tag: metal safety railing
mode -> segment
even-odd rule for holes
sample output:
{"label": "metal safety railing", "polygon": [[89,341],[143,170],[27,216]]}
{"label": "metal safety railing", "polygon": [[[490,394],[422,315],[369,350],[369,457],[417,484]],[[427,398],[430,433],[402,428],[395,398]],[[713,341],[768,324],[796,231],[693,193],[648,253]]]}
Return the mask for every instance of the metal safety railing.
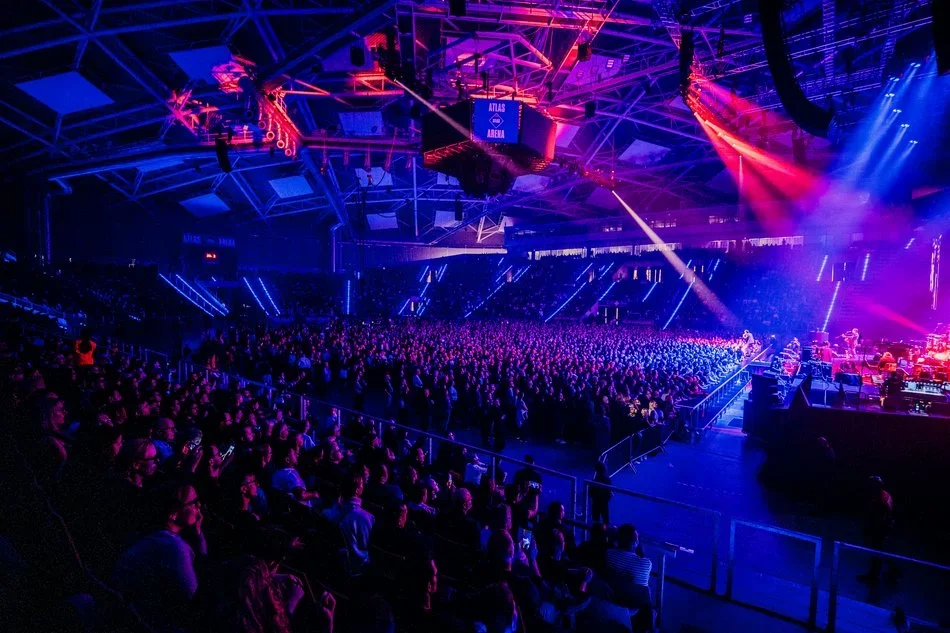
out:
{"label": "metal safety railing", "polygon": [[[749,601],[738,600],[735,596],[736,546],[736,528],[740,526],[781,536],[812,544],[814,548],[810,580],[810,590],[808,604],[808,614],[806,619],[791,618],[814,628],[817,622],[820,570],[822,555],[822,538],[809,534],[765,524],[734,519],[730,522],[729,543],[725,597],[729,600],[738,604],[755,608],[769,608]],[[792,602],[786,593],[782,596],[785,603]],[[786,614],[779,614],[784,617],[791,617]],[[762,585],[760,580],[757,584]],[[776,609],[772,612],[778,613]]]}
{"label": "metal safety railing", "polygon": [[666,443],[670,440],[676,429],[676,424],[657,424],[641,430],[626,437],[604,451],[599,456],[597,460],[607,466],[611,478],[628,467],[635,473],[637,473],[636,465],[639,461],[657,450],[663,450]]}
{"label": "metal safety railing", "polygon": [[[707,531],[708,538],[690,550],[690,554],[695,554],[699,551],[700,555],[695,559],[696,565],[680,566],[666,572],[672,577],[691,586],[714,593],[717,587],[719,563],[719,546],[721,513],[689,504],[599,483],[591,480],[584,480],[585,506],[585,522],[591,522],[592,514],[592,489],[633,499],[645,506],[651,512],[638,514],[637,525],[651,533],[667,533],[671,539],[685,540],[678,538],[677,531],[684,527],[692,528],[681,514],[677,516],[671,516],[670,511],[685,513],[701,520],[703,524],[699,532]],[[704,552],[708,553],[708,582],[698,584],[695,580],[697,575],[704,575],[697,567],[705,564],[701,559]],[[626,506],[636,506],[637,502],[629,502]]]}
{"label": "metal safety railing", "polygon": [[[882,567],[884,560],[891,564],[899,563],[919,573],[928,571],[940,573],[941,581],[919,582],[914,584],[913,597],[908,604],[899,605],[902,611],[909,612],[907,618],[920,626],[908,626],[907,630],[915,630],[927,628],[934,630],[944,630],[950,620],[950,610],[946,603],[947,591],[950,586],[950,566],[934,563],[835,540],[833,546],[828,601],[828,616],[826,632],[835,633],[838,623],[840,602],[841,564],[842,553],[848,551],[861,553],[871,558],[871,565],[877,558],[877,565]],[[931,601],[938,604],[941,611],[940,615],[922,616],[915,614],[922,609],[921,603],[927,601],[925,594],[928,590],[932,591]]]}
{"label": "metal safety railing", "polygon": [[697,403],[689,405],[677,405],[676,409],[691,435],[697,435],[708,429],[718,418],[743,392],[751,380],[749,365],[759,360],[767,354],[769,349],[765,348],[743,364],[728,377],[720,382],[713,390]]}
{"label": "metal safety railing", "polygon": [[[644,534],[639,534],[639,541],[644,547],[644,553],[655,553],[658,563],[651,571],[651,578],[655,579],[656,593],[652,602],[657,614],[657,625],[661,626],[663,617],[665,600],[665,589],[667,573],[667,563],[668,557],[675,560],[678,555],[694,555],[694,550],[678,544],[672,543]],[[563,522],[577,531],[591,532],[592,527],[589,523],[566,520]]]}

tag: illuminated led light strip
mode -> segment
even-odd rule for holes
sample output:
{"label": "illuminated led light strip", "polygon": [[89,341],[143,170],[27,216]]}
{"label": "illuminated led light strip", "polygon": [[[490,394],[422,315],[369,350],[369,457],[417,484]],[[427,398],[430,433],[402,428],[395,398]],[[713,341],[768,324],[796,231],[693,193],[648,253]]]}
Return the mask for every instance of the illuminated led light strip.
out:
{"label": "illuminated led light strip", "polygon": [[549,316],[543,321],[546,323],[549,321],[573,300],[582,289],[586,286],[588,282],[584,282],[576,291]]}
{"label": "illuminated led light strip", "polygon": [[866,279],[870,258],[870,253],[867,253],[864,261],[861,276],[861,281],[865,281]]}
{"label": "illuminated led light strip", "polygon": [[481,307],[506,284],[502,283],[494,290],[481,302],[474,308],[467,313],[464,318],[468,318],[472,313],[476,311]]}
{"label": "illuminated led light strip", "polygon": [[[210,291],[200,282],[196,278],[195,285],[203,292],[203,297],[209,299],[216,304],[227,313],[229,312],[228,306],[221,301]],[[213,281],[217,281],[213,277],[212,278]]]}
{"label": "illuminated led light strip", "polygon": [[529,266],[526,266],[517,273],[513,278],[513,283],[517,282],[528,271],[531,265],[527,265]]}
{"label": "illuminated led light strip", "polygon": [[447,269],[448,264],[444,264],[441,268],[437,276],[437,281],[441,282],[444,276]]}
{"label": "illuminated led light strip", "polygon": [[915,240],[915,237],[911,237],[905,246],[905,250],[909,250],[913,244]]}
{"label": "illuminated led light strip", "polygon": [[829,257],[826,253],[823,258],[816,280],[816,282],[820,282],[824,273]]}
{"label": "illuminated led light strip", "polygon": [[616,284],[618,282],[614,281],[608,287],[604,293],[599,297],[598,301],[602,301],[609,293]]}
{"label": "illuminated led light strip", "polygon": [[593,266],[593,263],[590,263],[578,276],[575,280],[575,283],[581,279]]}
{"label": "illuminated led light strip", "polygon": [[209,301],[200,293],[178,274],[176,274],[175,277],[188,288],[206,304],[221,315],[226,317],[226,313]]}
{"label": "illuminated led light strip", "polygon": [[265,285],[262,278],[258,277],[258,280],[267,298],[274,309],[278,317],[281,314]]}
{"label": "illuminated led light strip", "polygon": [[262,303],[248,281],[246,277],[242,277],[243,280],[246,286],[257,303],[262,311],[264,312],[266,316],[270,316],[266,309],[264,307]]}
{"label": "illuminated led light strip", "polygon": [[399,310],[397,314],[401,316],[410,303],[411,299],[407,299],[400,309]]}
{"label": "illuminated led light strip", "polygon": [[166,277],[163,274],[159,273],[160,278],[161,278],[178,293],[192,304],[203,312],[213,317],[214,315],[196,302],[183,292],[171,281]]}
{"label": "illuminated led light strip", "polygon": [[426,276],[430,268],[428,265],[423,269],[423,271],[418,280],[421,283]]}
{"label": "illuminated led light strip", "polygon": [[652,293],[657,286],[659,282],[653,282],[653,284],[648,291],[641,301],[642,303],[646,301]]}
{"label": "illuminated led light strip", "polygon": [[600,275],[599,279],[601,279],[612,269],[615,264],[616,263],[611,263],[607,268],[607,269],[603,271]]}
{"label": "illuminated led light strip", "polygon": [[679,277],[679,279],[683,279],[687,271],[689,271],[693,260],[691,258],[686,264],[686,266],[684,270]]}
{"label": "illuminated led light strip", "polygon": [[420,298],[425,296],[425,295],[431,284],[427,283],[424,287],[420,294]]}
{"label": "illuminated led light strip", "polygon": [[668,320],[665,324],[662,329],[664,330],[668,328],[668,327],[675,317],[691,290],[695,281],[692,281],[689,285],[686,291],[683,296],[678,303]]}
{"label": "illuminated led light strip", "polygon": [[345,314],[348,315],[350,314],[351,304],[351,280],[347,280],[346,285],[345,311]]}
{"label": "illuminated led light strip", "polygon": [[836,284],[833,294],[821,331],[826,331],[831,317],[842,282],[838,281]]}
{"label": "illuminated led light strip", "polygon": [[499,283],[500,280],[505,277],[505,276],[513,267],[513,265],[510,265],[509,267],[498,276],[496,278],[494,281],[495,283]]}

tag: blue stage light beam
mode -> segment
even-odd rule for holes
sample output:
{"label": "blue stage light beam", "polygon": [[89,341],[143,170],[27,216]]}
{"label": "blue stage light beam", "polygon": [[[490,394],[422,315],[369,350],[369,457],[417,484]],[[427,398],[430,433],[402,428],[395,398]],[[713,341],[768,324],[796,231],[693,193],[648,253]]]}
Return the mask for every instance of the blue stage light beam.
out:
{"label": "blue stage light beam", "polygon": [[[877,165],[871,173],[867,180],[878,195],[886,192],[894,177],[899,174],[903,165],[896,162],[892,162],[891,159],[900,147],[901,149],[904,145],[902,141],[910,128],[908,123],[902,123],[895,134],[893,139],[882,156],[878,160]],[[884,177],[885,170],[889,176]]]}
{"label": "blue stage light beam", "polygon": [[617,282],[613,281],[608,287],[603,294],[599,297],[598,302],[604,300],[610,292]]}

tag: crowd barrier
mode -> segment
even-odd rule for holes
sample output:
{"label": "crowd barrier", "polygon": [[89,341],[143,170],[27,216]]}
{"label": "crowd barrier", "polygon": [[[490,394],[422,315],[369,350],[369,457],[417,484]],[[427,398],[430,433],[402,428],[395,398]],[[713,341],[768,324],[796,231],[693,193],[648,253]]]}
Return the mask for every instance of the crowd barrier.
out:
{"label": "crowd barrier", "polygon": [[[772,612],[815,629],[817,621],[820,572],[822,556],[822,539],[809,534],[765,524],[733,519],[730,523],[728,558],[725,597],[729,600],[738,604]],[[803,586],[800,579],[781,578],[767,573],[773,570],[766,569],[756,570],[751,563],[747,571],[751,577],[748,583],[738,583],[744,591],[737,593],[736,570],[736,556],[737,540],[736,535],[738,526],[756,532],[767,533],[807,544],[813,548],[808,573],[808,596],[807,617],[803,618],[793,612],[798,607],[795,587]],[[755,538],[746,538],[741,541],[747,543],[755,542]],[[737,598],[735,593],[749,594],[749,597]],[[787,565],[783,571],[787,571],[791,565]],[[778,604],[773,600],[778,597]],[[770,582],[765,578],[766,573]]]}
{"label": "crowd barrier", "polygon": [[716,593],[719,565],[719,531],[721,516],[719,512],[680,502],[603,484],[590,480],[584,480],[585,520],[591,520],[591,489],[597,489],[614,494],[612,513],[617,514],[617,496],[625,498],[624,508],[636,516],[637,527],[651,534],[663,534],[672,541],[689,542],[698,533],[706,535],[702,543],[691,543],[690,556],[687,562],[675,561],[672,569],[666,570],[670,576],[686,584],[711,593]]}
{"label": "crowd barrier", "polygon": [[649,427],[626,437],[601,453],[597,460],[606,465],[611,477],[628,467],[636,474],[636,465],[639,461],[657,450],[661,450],[674,434],[676,428],[675,424],[662,424]]}
{"label": "crowd barrier", "polygon": [[[934,563],[835,540],[833,544],[828,600],[827,633],[835,633],[841,621],[864,623],[875,617],[893,621],[897,609],[906,614],[907,623],[905,628],[893,627],[898,631],[950,630],[950,605],[947,600],[950,590],[950,566]],[[864,585],[855,581],[853,573],[867,573],[874,563],[884,575],[879,584]],[[843,575],[845,553],[859,559],[848,566],[848,572]],[[900,575],[902,583],[890,582],[886,579],[889,574]],[[848,580],[852,587],[844,590],[843,586]]]}

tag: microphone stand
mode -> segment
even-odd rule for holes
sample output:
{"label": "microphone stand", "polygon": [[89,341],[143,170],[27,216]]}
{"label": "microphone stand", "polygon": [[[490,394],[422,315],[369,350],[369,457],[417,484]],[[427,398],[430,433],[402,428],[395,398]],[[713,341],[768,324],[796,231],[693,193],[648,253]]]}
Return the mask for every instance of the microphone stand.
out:
{"label": "microphone stand", "polygon": [[864,349],[863,350],[861,362],[861,370],[859,376],[859,383],[858,398],[856,406],[856,410],[860,411],[861,402],[861,398],[863,387],[863,380],[867,354],[867,340],[865,339]]}

